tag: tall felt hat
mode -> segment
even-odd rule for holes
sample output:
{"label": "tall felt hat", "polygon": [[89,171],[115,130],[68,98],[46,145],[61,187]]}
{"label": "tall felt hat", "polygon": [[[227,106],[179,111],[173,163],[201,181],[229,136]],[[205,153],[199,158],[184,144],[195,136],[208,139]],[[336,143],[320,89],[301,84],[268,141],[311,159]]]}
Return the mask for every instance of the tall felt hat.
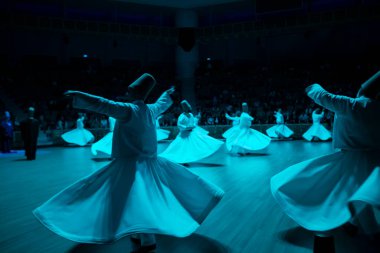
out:
{"label": "tall felt hat", "polygon": [[142,75],[131,84],[128,87],[128,92],[126,95],[130,94],[133,98],[145,100],[146,99],[153,88],[155,86],[156,82],[155,78],[151,75],[147,73],[145,73]]}
{"label": "tall felt hat", "polygon": [[379,71],[361,85],[361,88],[360,92],[367,97],[371,98],[375,98],[376,96],[380,91],[380,71]]}
{"label": "tall felt hat", "polygon": [[35,108],[33,107],[29,107],[28,109],[28,113],[29,117],[33,117],[35,112]]}
{"label": "tall felt hat", "polygon": [[182,102],[180,103],[183,110],[186,110],[187,109],[191,111],[192,107],[191,106],[188,102],[187,100],[182,100],[184,101],[180,101]]}

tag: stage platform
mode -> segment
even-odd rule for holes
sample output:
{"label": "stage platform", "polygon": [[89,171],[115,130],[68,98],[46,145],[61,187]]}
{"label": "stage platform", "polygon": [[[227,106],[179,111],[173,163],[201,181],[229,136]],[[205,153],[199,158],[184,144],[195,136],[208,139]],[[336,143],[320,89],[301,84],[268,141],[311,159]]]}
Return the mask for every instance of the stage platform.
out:
{"label": "stage platform", "polygon": [[[333,152],[332,142],[318,143],[311,143],[303,141],[273,141],[267,149],[257,154],[242,157],[228,155],[223,148],[215,154],[197,163],[189,164],[188,169],[210,180],[225,190],[225,196],[217,207],[205,221],[196,233],[186,238],[177,238],[166,236],[158,236],[158,246],[157,253],[220,253],[224,252],[243,253],[312,253],[313,234],[301,228],[283,213],[272,197],[269,185],[270,177],[289,166],[304,160]],[[125,237],[112,245],[91,245],[72,242],[55,235],[39,223],[32,214],[32,210],[68,185],[106,165],[109,161],[104,156],[93,158],[89,147],[52,147],[39,149],[36,161],[26,161],[21,151],[10,154],[0,154],[0,253],[72,252],[111,253],[129,252],[129,240]],[[353,253],[380,252],[378,246],[362,234],[351,238],[339,229],[336,233],[336,253]],[[168,143],[159,143],[159,151],[163,150]]]}

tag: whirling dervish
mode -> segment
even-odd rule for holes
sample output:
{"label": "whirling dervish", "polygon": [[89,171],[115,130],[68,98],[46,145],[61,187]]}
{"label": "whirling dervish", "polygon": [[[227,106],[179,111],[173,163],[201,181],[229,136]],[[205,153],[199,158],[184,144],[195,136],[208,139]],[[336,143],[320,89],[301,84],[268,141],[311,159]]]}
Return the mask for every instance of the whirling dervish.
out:
{"label": "whirling dervish", "polygon": [[161,129],[159,120],[164,116],[161,115],[156,118],[156,127],[157,141],[159,141],[164,140],[169,138],[170,132],[170,131],[162,129]]}
{"label": "whirling dervish", "polygon": [[276,125],[275,125],[270,128],[266,130],[267,135],[272,138],[277,138],[281,139],[288,138],[295,133],[285,125],[284,117],[282,113],[282,109],[280,107],[278,110],[274,112],[274,116],[276,119]]}
{"label": "whirling dervish", "polygon": [[71,185],[34,210],[34,214],[42,224],[57,234],[70,240],[83,243],[109,243],[128,235],[134,236],[132,241],[134,246],[133,253],[144,252],[150,252],[156,248],[155,234],[164,234],[180,237],[184,237],[193,233],[219,202],[224,193],[219,187],[203,179],[186,168],[157,156],[157,144],[155,124],[155,118],[169,108],[172,103],[170,96],[174,91],[174,87],[165,91],[154,104],[145,104],[144,102],[155,85],[155,79],[150,74],[144,74],[128,87],[128,92],[133,102],[129,103],[117,102],[79,91],[69,91],[64,94],[73,98],[73,107],[92,111],[116,118],[113,138],[112,151],[113,160],[106,166]]}
{"label": "whirling dervish", "polygon": [[99,151],[109,155],[111,155],[112,150],[112,146],[113,132],[116,120],[115,118],[111,117],[109,117],[108,120],[109,124],[109,128],[110,132],[106,134],[103,138],[98,141],[91,146],[91,151],[93,155],[97,155],[98,150]]}
{"label": "whirling dervish", "polygon": [[264,149],[270,144],[271,138],[263,134],[258,131],[251,128],[252,122],[254,118],[248,114],[248,103],[242,103],[242,112],[240,117],[233,118],[226,113],[226,117],[235,121],[239,122],[239,125],[234,126],[228,130],[223,134],[223,137],[226,138],[226,147],[229,152],[233,154],[237,154],[242,155],[246,154],[253,153],[258,150]]}
{"label": "whirling dervish", "polygon": [[307,140],[308,141],[325,141],[331,138],[331,134],[321,123],[322,118],[323,120],[324,114],[324,110],[322,110],[318,108],[312,112],[312,117],[313,125],[303,134],[303,138]]}
{"label": "whirling dervish", "polygon": [[84,146],[90,142],[94,141],[94,135],[89,131],[84,128],[84,126],[85,114],[81,113],[78,113],[78,118],[76,124],[76,129],[72,130],[61,135],[64,141],[71,144],[75,144],[80,146]]}
{"label": "whirling dervish", "polygon": [[181,105],[183,112],[179,117],[177,123],[180,132],[175,139],[159,156],[166,158],[171,161],[178,163],[188,163],[197,161],[207,157],[211,155],[217,151],[223,144],[223,142],[209,136],[207,130],[201,129],[197,126],[197,121],[191,112],[192,108],[190,104],[185,100],[181,101]]}
{"label": "whirling dervish", "polygon": [[[330,231],[341,226],[359,226],[364,231],[371,234],[380,232],[380,224],[376,217],[379,213],[380,201],[380,145],[380,132],[378,128],[380,121],[380,71],[362,85],[356,98],[329,93],[318,84],[314,84],[306,88],[307,95],[321,106],[335,113],[335,117],[333,129],[333,146],[340,151],[296,164],[282,171],[271,179],[271,189],[274,197],[285,213],[301,226],[325,237],[315,237],[315,247],[319,249],[319,242],[323,242]],[[323,248],[329,247],[329,251],[322,252],[333,252],[334,245],[330,239]],[[316,250],[317,253],[322,251]]]}

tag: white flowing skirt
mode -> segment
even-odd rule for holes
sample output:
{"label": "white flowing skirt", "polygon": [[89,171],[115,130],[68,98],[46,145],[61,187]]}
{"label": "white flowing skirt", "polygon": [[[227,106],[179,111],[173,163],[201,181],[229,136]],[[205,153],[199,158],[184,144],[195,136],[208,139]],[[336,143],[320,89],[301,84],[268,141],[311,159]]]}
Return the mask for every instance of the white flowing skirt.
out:
{"label": "white flowing skirt", "polygon": [[105,243],[114,241],[124,236],[136,233],[142,233],[165,234],[184,238],[194,232],[222,198],[224,192],[214,184],[203,179],[186,168],[162,158],[139,159],[117,158],[98,171],[78,181],[54,196],[35,210],[34,214],[41,223],[57,234],[72,241],[87,243]]}
{"label": "white flowing skirt", "polygon": [[226,146],[228,151],[232,153],[251,153],[257,150],[265,149],[271,142],[271,138],[253,129],[249,128],[242,128],[238,126],[234,126],[226,131],[223,135],[224,138],[226,138]]}
{"label": "white flowing skirt", "polygon": [[309,141],[310,141],[315,137],[319,138],[319,139],[324,141],[329,139],[331,138],[331,134],[322,124],[318,123],[315,124],[314,124],[303,134],[303,138],[304,138]]}
{"label": "white flowing skirt", "polygon": [[208,135],[209,133],[210,132],[205,129],[201,127],[197,126],[196,129],[200,134]]}
{"label": "white flowing skirt", "polygon": [[284,124],[277,124],[266,130],[266,132],[269,137],[276,138],[288,138],[295,133]]}
{"label": "white flowing skirt", "polygon": [[97,153],[98,151],[111,155],[112,151],[112,146],[113,132],[109,132],[111,133],[108,133],[101,139],[97,142],[91,145],[91,151],[93,155],[97,155]]}
{"label": "white flowing skirt", "polygon": [[95,139],[93,134],[89,131],[85,129],[81,129],[75,128],[77,129],[72,130],[61,135],[61,136],[67,143],[76,144],[80,146],[83,146],[92,141]]}
{"label": "white flowing skirt", "polygon": [[[356,217],[360,224],[366,224],[359,221],[366,217],[360,217],[360,213],[365,206],[371,208],[375,207],[380,208],[380,161],[378,157],[378,152],[352,151],[341,151],[333,154],[308,160],[294,165],[272,177],[271,182],[271,189],[274,197],[286,214],[303,227],[309,230],[316,231],[327,231],[338,227]],[[369,230],[363,226],[364,231]],[[374,212],[380,211],[375,208]],[[376,220],[370,223],[376,223]]]}
{"label": "white flowing skirt", "polygon": [[225,143],[221,141],[211,137],[206,134],[204,129],[199,129],[197,127],[190,131],[186,131],[180,132],[177,136],[172,142],[159,156],[163,157],[173,162],[180,163],[188,163],[197,161],[212,155]]}
{"label": "white flowing skirt", "polygon": [[160,141],[168,138],[170,134],[170,131],[162,129],[156,129],[157,141]]}

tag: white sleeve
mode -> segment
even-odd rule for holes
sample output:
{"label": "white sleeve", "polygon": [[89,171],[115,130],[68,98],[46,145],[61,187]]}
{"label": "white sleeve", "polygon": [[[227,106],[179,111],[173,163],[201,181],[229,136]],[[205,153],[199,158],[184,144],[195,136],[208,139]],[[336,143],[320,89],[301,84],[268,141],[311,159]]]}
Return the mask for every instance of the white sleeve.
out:
{"label": "white sleeve", "polygon": [[111,117],[109,117],[109,119],[110,131],[113,132],[116,120],[115,118]]}
{"label": "white sleeve", "polygon": [[154,104],[149,104],[147,105],[152,112],[155,119],[158,115],[159,115],[166,111],[172,104],[173,102],[170,96],[167,92],[164,92]]}
{"label": "white sleeve", "polygon": [[312,99],[318,104],[322,106],[331,111],[336,112],[344,113],[348,110],[353,107],[355,103],[355,99],[346,96],[336,95],[333,94],[328,92],[324,89],[318,84],[314,84],[306,88],[306,92],[308,96]]}
{"label": "white sleeve", "polygon": [[128,103],[117,102],[110,100],[97,96],[82,92],[79,92],[74,95],[73,103],[73,107],[76,108],[83,109],[103,114],[119,119],[128,120],[131,114],[132,109],[130,104]]}
{"label": "white sleeve", "polygon": [[232,117],[228,114],[226,112],[225,116],[228,120],[235,121],[239,121],[240,118],[238,117]]}
{"label": "white sleeve", "polygon": [[178,128],[182,131],[187,129],[187,126],[188,122],[187,117],[186,117],[182,114],[181,114],[178,119],[177,122],[177,124]]}

